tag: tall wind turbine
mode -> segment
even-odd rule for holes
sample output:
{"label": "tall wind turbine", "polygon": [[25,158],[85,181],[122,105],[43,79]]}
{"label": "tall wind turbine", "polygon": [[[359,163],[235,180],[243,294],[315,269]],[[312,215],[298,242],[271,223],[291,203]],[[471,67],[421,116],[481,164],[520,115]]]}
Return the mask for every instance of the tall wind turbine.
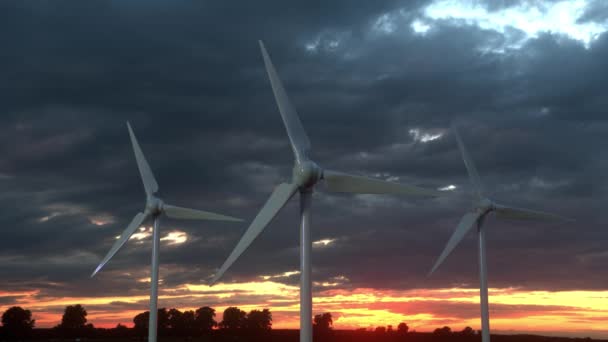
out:
{"label": "tall wind turbine", "polygon": [[160,242],[159,219],[162,214],[166,214],[169,218],[183,219],[229,221],[240,222],[240,219],[209,212],[175,206],[164,203],[161,199],[156,196],[158,189],[158,184],[146,160],[128,121],[127,124],[136,160],[146,193],[146,202],[144,211],[137,214],[115,243],[107,254],[91,275],[91,277],[95,276],[101,269],[117,252],[146,219],[153,218],[153,240],[151,266],[151,284],[150,303],[149,330],[148,341],[152,342],[156,342],[157,332],[157,311],[158,289],[159,265],[159,250]]}
{"label": "tall wind turbine", "polygon": [[432,274],[472,228],[476,226],[478,234],[479,246],[480,299],[481,310],[482,342],[490,342],[487,274],[485,230],[483,227],[484,218],[490,213],[494,211],[499,219],[538,220],[543,221],[570,220],[554,214],[518,208],[511,207],[499,204],[484,196],[479,176],[474,164],[467,151],[455,126],[452,126],[452,130],[455,136],[473,187],[474,193],[474,202],[472,210],[464,215],[448,242],[445,248],[434,265],[429,274]]}
{"label": "tall wind turbine", "polygon": [[300,236],[300,261],[301,267],[300,282],[300,342],[312,342],[312,325],[311,260],[312,243],[310,234],[311,217],[310,210],[314,186],[321,180],[324,180],[329,191],[366,194],[402,194],[418,196],[438,196],[439,192],[411,186],[358,176],[351,175],[323,169],[310,159],[308,155],[311,145],[299,119],[295,109],[291,104],[267,52],[261,40],[260,46],[266,69],[282,119],[288,135],[295,158],[291,182],[278,185],[274,190],[270,197],[250,225],[232,252],[212,280],[211,284],[216,283],[226,271],[249,246],[285,205],[296,192],[300,192],[300,213],[301,217]]}

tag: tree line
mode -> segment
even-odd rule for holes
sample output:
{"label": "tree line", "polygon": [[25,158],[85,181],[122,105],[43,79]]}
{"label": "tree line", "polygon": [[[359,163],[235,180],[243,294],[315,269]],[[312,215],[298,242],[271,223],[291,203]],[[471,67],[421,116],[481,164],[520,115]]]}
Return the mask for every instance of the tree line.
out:
{"label": "tree line", "polygon": [[[216,310],[207,306],[192,310],[181,311],[175,308],[169,309],[164,308],[158,309],[158,336],[185,337],[194,337],[208,335],[215,331],[230,334],[257,336],[268,334],[272,328],[272,314],[269,309],[252,310],[248,313],[236,307],[229,307],[224,310],[221,321],[216,321]],[[96,328],[92,324],[87,322],[87,310],[82,306],[79,304],[66,306],[60,323],[51,330],[51,336],[72,338],[83,337],[146,337],[148,330],[149,310],[138,314],[133,318],[134,328],[129,328],[121,324],[112,329]],[[31,311],[15,306],[6,310],[2,316],[2,325],[0,329],[0,340],[19,340],[31,337],[35,323]],[[323,313],[314,316],[313,327],[316,336],[331,335],[333,330],[333,319],[331,313]],[[402,322],[394,329],[392,325],[376,327],[373,333],[380,335],[386,335],[405,336],[409,331],[408,325]],[[452,332],[449,327],[435,329],[432,335],[439,336],[458,335],[464,337],[477,335],[476,331],[469,327],[459,332]],[[368,331],[365,327],[358,331]]]}
{"label": "tree line", "polygon": [[[236,307],[230,307],[223,311],[223,320],[216,322],[216,310],[209,307],[202,307],[196,310],[181,311],[175,308],[169,309],[164,308],[158,309],[158,335],[163,336],[186,336],[190,337],[206,335],[213,330],[223,330],[229,332],[245,332],[255,334],[262,334],[271,330],[272,324],[272,314],[269,309],[257,310],[252,310],[248,313]],[[62,317],[61,322],[53,328],[53,335],[59,337],[91,337],[100,335],[131,336],[147,336],[148,328],[149,310],[138,314],[133,318],[134,327],[131,329],[119,323],[114,329],[100,329],[87,322],[87,311],[81,304],[66,306]],[[35,321],[30,310],[23,309],[17,305],[6,310],[2,316],[2,325],[0,329],[0,339],[23,339],[31,336],[35,325]]]}
{"label": "tree line", "polygon": [[[229,333],[243,333],[259,335],[269,332],[272,328],[272,314],[269,309],[252,310],[248,313],[236,307],[229,307],[224,310],[221,321],[216,321],[216,309],[206,306],[193,310],[181,311],[175,308],[169,309],[164,308],[158,309],[158,335],[163,336],[186,336],[190,337],[206,335],[217,329]],[[146,337],[148,332],[149,310],[138,314],[133,319],[134,327],[131,329],[119,323],[114,329],[99,329],[87,321],[87,311],[81,304],[66,306],[60,322],[57,326],[53,327],[53,336],[60,337],[92,337],[100,335],[117,336],[137,336]],[[31,337],[35,324],[31,311],[15,306],[6,310],[2,316],[2,325],[0,329],[0,339],[22,339]],[[330,312],[315,316],[314,323],[315,329],[319,331],[331,330],[333,322]]]}
{"label": "tree line", "polygon": [[[223,319],[219,322],[215,321],[216,314],[216,310],[206,306],[196,310],[182,311],[175,309],[168,310],[164,308],[158,310],[158,334],[161,336],[197,336],[207,334],[216,329],[220,329],[230,331],[240,331],[247,330],[248,332],[258,334],[270,331],[272,326],[272,314],[268,309],[258,310],[252,310],[248,313],[236,307],[229,307],[223,311]],[[149,316],[149,312],[147,311],[137,315],[133,318],[134,326],[134,330],[140,335],[147,335]]]}

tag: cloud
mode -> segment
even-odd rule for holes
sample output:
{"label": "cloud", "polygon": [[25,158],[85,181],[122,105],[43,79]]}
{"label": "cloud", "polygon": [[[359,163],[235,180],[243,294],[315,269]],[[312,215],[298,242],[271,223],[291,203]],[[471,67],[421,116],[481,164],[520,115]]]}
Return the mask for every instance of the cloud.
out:
{"label": "cloud", "polygon": [[482,29],[496,31],[506,36],[513,34],[509,31],[514,29],[523,33],[522,37],[510,43],[506,48],[521,48],[526,41],[532,38],[536,38],[542,33],[550,33],[564,36],[579,41],[587,48],[603,33],[608,30],[608,22],[600,22],[581,20],[594,5],[587,0],[544,2],[522,2],[516,5],[493,10],[488,10],[484,5],[474,1],[452,0],[438,0],[426,7],[424,11],[425,16],[432,20],[452,20],[459,23],[470,25],[475,25]]}

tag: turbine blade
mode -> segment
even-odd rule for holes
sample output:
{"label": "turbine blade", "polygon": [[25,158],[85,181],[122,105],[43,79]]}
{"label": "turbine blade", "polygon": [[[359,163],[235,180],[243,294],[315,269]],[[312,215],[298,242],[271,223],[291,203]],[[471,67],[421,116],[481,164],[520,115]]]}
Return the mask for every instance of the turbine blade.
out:
{"label": "turbine blade", "polygon": [[548,221],[574,221],[574,220],[550,213],[519,208],[510,207],[508,206],[498,205],[495,210],[497,218],[510,220],[525,220]]}
{"label": "turbine blade", "polygon": [[114,244],[110,250],[97,267],[91,275],[93,278],[101,269],[117,252],[126,242],[140,226],[147,217],[149,215],[146,213],[138,213],[133,219],[126,229],[123,232],[118,240]]}
{"label": "turbine blade", "polygon": [[460,242],[464,237],[474,226],[477,221],[480,217],[482,213],[473,212],[469,212],[462,217],[458,225],[438,259],[429,273],[430,276],[442,263],[445,259],[453,250]]}
{"label": "turbine blade", "polygon": [[204,211],[164,204],[163,209],[167,216],[172,218],[181,219],[204,220],[212,220],[225,221],[242,222],[243,220],[241,219],[223,215],[211,212]]}
{"label": "turbine blade", "polygon": [[252,222],[232,252],[211,281],[210,285],[215,284],[223,275],[226,271],[249,246],[272,220],[299,188],[296,184],[291,184],[283,183],[276,187],[274,191],[258,214]]}
{"label": "turbine blade", "polygon": [[158,185],[156,180],[145,157],[129,123],[127,121],[127,125],[129,132],[135,156],[142,181],[147,195],[150,196],[158,191]]}
{"label": "turbine blade", "polygon": [[483,189],[481,181],[478,173],[474,163],[467,150],[465,146],[455,125],[452,125],[452,130],[457,141],[458,146],[460,151],[471,182],[475,190],[475,194],[479,197],[483,197]]}
{"label": "turbine blade", "polygon": [[259,41],[260,46],[268,76],[270,80],[275,99],[290,140],[293,151],[297,160],[301,161],[305,159],[307,151],[310,149],[311,145],[308,137],[302,125],[295,109],[291,103],[283,86],[268,54],[262,41]]}
{"label": "turbine blade", "polygon": [[422,188],[414,186],[365,177],[346,174],[329,170],[324,170],[323,177],[327,185],[327,189],[332,192],[340,192],[366,194],[398,194],[418,196],[435,197],[445,195],[438,191]]}

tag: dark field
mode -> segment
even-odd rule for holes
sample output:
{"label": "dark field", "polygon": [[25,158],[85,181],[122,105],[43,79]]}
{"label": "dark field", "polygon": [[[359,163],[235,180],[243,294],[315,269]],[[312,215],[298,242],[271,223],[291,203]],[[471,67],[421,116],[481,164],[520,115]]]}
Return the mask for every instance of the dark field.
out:
{"label": "dark field", "polygon": [[[419,333],[415,332],[405,334],[368,331],[336,330],[327,333],[315,335],[314,342],[327,341],[345,342],[350,341],[372,342],[379,341],[395,342],[399,341],[416,342],[476,342],[481,341],[481,335],[463,336],[457,333],[446,335],[440,335],[432,333]],[[245,333],[233,333],[217,330],[208,335],[195,337],[161,336],[157,340],[161,342],[190,341],[195,342],[199,341],[220,342],[257,341],[295,342],[299,341],[299,330],[273,330],[267,333],[254,335]],[[148,340],[141,337],[135,336],[132,331],[123,332],[122,336],[117,336],[110,330],[105,331],[101,328],[96,337],[62,338],[55,336],[52,329],[35,329],[31,338],[23,341],[92,341],[101,342],[110,341],[114,342],[143,341]],[[549,337],[533,335],[492,335],[492,342],[589,342],[593,341],[608,342],[607,340],[584,338]],[[9,341],[5,339],[0,337],[0,341]]]}

